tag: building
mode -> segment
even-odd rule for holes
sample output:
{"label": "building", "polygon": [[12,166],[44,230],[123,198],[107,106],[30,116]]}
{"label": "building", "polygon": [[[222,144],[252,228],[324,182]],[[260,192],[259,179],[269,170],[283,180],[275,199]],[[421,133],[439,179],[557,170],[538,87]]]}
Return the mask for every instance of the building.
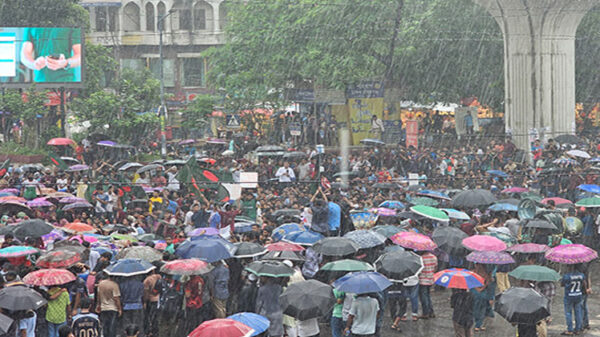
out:
{"label": "building", "polygon": [[91,33],[87,35],[87,41],[113,48],[116,59],[120,62],[121,68],[137,69],[148,68],[159,78],[159,25],[164,22],[163,31],[164,82],[167,92],[175,94],[175,100],[182,102],[196,94],[206,92],[207,59],[202,58],[201,53],[208,48],[225,43],[223,29],[226,18],[226,1],[221,0],[82,0],[81,4],[88,10],[90,15]]}

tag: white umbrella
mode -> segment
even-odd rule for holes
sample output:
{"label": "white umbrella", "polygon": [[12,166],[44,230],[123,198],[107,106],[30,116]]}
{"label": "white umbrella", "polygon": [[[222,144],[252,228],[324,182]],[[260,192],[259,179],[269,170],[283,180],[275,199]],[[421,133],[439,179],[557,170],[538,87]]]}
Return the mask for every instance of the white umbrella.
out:
{"label": "white umbrella", "polygon": [[586,159],[590,159],[592,157],[587,152],[580,150],[571,150],[566,153],[574,157],[578,157]]}

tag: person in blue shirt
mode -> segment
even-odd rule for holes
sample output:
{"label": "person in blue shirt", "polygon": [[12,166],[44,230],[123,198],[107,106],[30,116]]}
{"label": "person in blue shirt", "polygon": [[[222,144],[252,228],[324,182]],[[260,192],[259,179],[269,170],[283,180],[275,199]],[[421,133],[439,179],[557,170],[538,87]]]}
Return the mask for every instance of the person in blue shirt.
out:
{"label": "person in blue shirt", "polygon": [[582,233],[583,239],[583,244],[589,247],[594,247],[594,218],[591,213],[590,209],[585,210],[585,214],[581,220],[582,220],[584,226],[583,229]]}
{"label": "person in blue shirt", "polygon": [[341,220],[341,207],[336,203],[332,201],[328,201],[328,224],[331,237],[332,236],[336,236],[336,235],[340,228]]}
{"label": "person in blue shirt", "polygon": [[[587,288],[586,279],[584,274],[576,270],[573,266],[569,266],[569,272],[564,275],[561,281],[561,285],[565,288],[564,293],[564,308],[567,330],[562,335],[568,335],[579,334],[582,330],[582,313],[583,295]],[[573,329],[572,312],[575,312],[575,329]]]}

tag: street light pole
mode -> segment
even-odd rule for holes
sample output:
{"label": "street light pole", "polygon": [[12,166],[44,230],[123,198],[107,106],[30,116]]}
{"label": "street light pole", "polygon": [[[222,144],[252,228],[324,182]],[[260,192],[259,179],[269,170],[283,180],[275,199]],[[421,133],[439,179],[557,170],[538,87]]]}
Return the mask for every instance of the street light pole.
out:
{"label": "street light pole", "polygon": [[166,132],[165,128],[166,120],[165,122],[166,116],[165,91],[164,84],[163,55],[163,28],[164,20],[175,11],[172,8],[168,13],[160,17],[157,22],[158,26],[159,34],[159,60],[160,74],[159,72],[160,80],[160,101],[159,114],[160,124],[161,146],[161,155],[163,159],[166,158],[167,153],[166,144]]}

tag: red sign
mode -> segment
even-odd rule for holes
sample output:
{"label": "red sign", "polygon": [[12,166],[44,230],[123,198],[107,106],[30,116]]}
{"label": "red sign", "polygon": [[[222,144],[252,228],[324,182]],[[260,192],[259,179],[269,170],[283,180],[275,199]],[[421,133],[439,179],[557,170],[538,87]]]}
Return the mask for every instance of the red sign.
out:
{"label": "red sign", "polygon": [[415,149],[418,148],[418,121],[416,120],[408,120],[406,123],[406,146],[407,148],[411,146],[413,146]]}

